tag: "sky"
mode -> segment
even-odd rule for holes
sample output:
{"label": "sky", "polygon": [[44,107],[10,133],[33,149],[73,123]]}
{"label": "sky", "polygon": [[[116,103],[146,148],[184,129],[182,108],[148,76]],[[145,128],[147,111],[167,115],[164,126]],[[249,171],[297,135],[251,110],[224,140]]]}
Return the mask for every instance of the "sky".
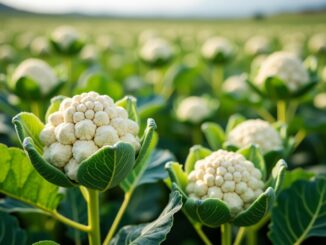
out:
{"label": "sky", "polygon": [[227,17],[248,16],[259,12],[268,14],[275,13],[282,11],[294,11],[308,7],[311,8],[318,8],[318,6],[326,6],[326,0],[160,0],[96,0],[0,0],[0,2],[12,6],[22,9],[36,12],[49,13],[54,13],[77,12],[89,14],[109,14],[131,16],[162,16],[181,17],[185,16],[212,17]]}

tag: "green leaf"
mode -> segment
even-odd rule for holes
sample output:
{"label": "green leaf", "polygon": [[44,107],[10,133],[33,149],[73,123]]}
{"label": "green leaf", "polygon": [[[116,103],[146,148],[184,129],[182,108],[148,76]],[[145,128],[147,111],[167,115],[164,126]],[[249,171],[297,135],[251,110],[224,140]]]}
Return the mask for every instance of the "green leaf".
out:
{"label": "green leaf", "polygon": [[72,187],[74,184],[64,173],[63,171],[46,161],[39,153],[35,148],[35,145],[33,141],[30,137],[26,137],[23,143],[23,147],[27,154],[30,160],[34,167],[41,176],[51,183],[52,183],[59,186],[66,187]]}
{"label": "green leaf", "polygon": [[13,213],[17,212],[22,213],[45,213],[40,209],[39,209],[32,207],[32,206],[22,202],[15,199],[9,198],[3,198],[5,199],[0,199],[0,211],[1,211],[9,213]]}
{"label": "green leaf", "polygon": [[54,241],[48,240],[44,240],[42,241],[36,242],[31,245],[60,245],[60,244]]}
{"label": "green leaf", "polygon": [[168,177],[168,173],[165,169],[165,164],[168,162],[176,160],[174,156],[170,151],[166,150],[154,150],[151,155],[149,161],[149,163],[145,171],[138,184],[138,186],[143,184],[154,183],[160,180],[166,179]]}
{"label": "green leaf", "polygon": [[44,125],[40,120],[39,118],[34,115],[35,114],[25,112],[21,112],[12,119],[12,121],[15,127],[16,131],[17,134],[21,144],[23,144],[24,139],[27,137],[31,137],[35,143],[35,147],[39,153],[43,154],[43,145],[40,140],[39,137],[40,133],[44,127]]}
{"label": "green leaf", "polygon": [[286,171],[284,177],[283,183],[282,184],[281,189],[285,189],[289,188],[292,184],[300,180],[310,180],[316,175],[312,172],[310,172],[305,170],[301,168],[297,168],[290,171]]}
{"label": "green leaf", "polygon": [[138,123],[139,125],[140,121],[139,116],[137,110],[137,101],[135,97],[131,96],[125,96],[124,98],[116,102],[116,105],[119,106],[120,106],[127,110],[128,114],[128,117],[132,120]]}
{"label": "green leaf", "polygon": [[301,180],[295,183],[288,189],[281,192],[277,199],[277,205],[272,210],[271,222],[269,236],[270,240],[275,244],[281,245],[290,244],[301,244],[306,239],[310,237],[326,237],[326,180],[325,176],[321,176],[312,181]]}
{"label": "green leaf", "polygon": [[15,217],[10,215],[10,214],[0,211],[0,244],[9,245],[22,245],[27,244],[27,239],[26,232],[19,227],[18,221]]}
{"label": "green leaf", "polygon": [[135,161],[135,152],[133,146],[126,143],[120,142],[112,146],[107,146],[103,147],[95,153],[85,160],[81,162],[77,174],[77,179],[79,183],[89,188],[104,191],[110,188],[117,186],[129,173],[132,169],[134,165]]}
{"label": "green leaf", "polygon": [[13,85],[14,92],[20,97],[25,99],[30,100],[40,99],[42,96],[41,90],[39,84],[35,81],[32,79],[28,77],[20,77]]}
{"label": "green leaf", "polygon": [[51,99],[51,103],[46,112],[45,119],[46,117],[46,121],[48,121],[48,119],[49,115],[59,110],[60,105],[62,101],[67,97],[60,95],[58,96],[56,96]]}
{"label": "green leaf", "polygon": [[231,130],[235,128],[238,125],[246,120],[246,118],[239,114],[235,114],[231,116],[228,121],[226,128],[226,134],[229,134]]}
{"label": "green leaf", "polygon": [[180,189],[181,187],[181,191],[183,194],[186,187],[188,181],[186,173],[183,171],[182,167],[183,166],[176,162],[168,162],[165,167],[168,172],[170,178],[172,182],[176,184]]}
{"label": "green leaf", "polygon": [[169,203],[158,218],[152,222],[147,224],[135,225],[126,226],[121,229],[110,243],[111,245],[130,244],[137,244],[156,245],[160,244],[165,240],[167,235],[170,231],[172,227],[173,223],[173,218],[174,214],[178,212],[182,207],[182,199],[180,193],[174,189],[170,195]]}
{"label": "green leaf", "polygon": [[214,199],[210,198],[203,200],[188,198],[184,205],[184,210],[187,214],[189,216],[194,220],[206,226],[211,227],[217,227],[225,223],[230,221],[231,217],[230,211],[224,202],[218,199]]}
{"label": "green leaf", "polygon": [[259,196],[247,209],[242,212],[238,214],[232,222],[234,224],[238,226],[250,226],[255,224],[259,222],[270,210],[273,204],[274,198],[274,192],[273,188],[269,187],[266,191]]}
{"label": "green leaf", "polygon": [[274,168],[273,168],[271,177],[272,179],[272,186],[274,189],[277,195],[279,191],[280,191],[284,177],[284,176],[286,172],[287,166],[286,162],[282,159],[278,161]]}
{"label": "green leaf", "polygon": [[239,153],[243,155],[246,159],[252,162],[255,166],[257,168],[261,171],[262,175],[262,177],[265,181],[266,177],[266,171],[264,159],[259,149],[259,148],[254,145],[250,145],[249,147],[240,149],[238,152]]}
{"label": "green leaf", "polygon": [[[64,199],[62,201],[58,209],[60,213],[64,215],[64,216],[73,220],[79,223],[87,225],[87,205],[84,198],[79,189],[80,188],[74,187],[76,188],[70,188],[66,190]],[[82,241],[87,238],[87,237],[86,233],[84,233],[76,229],[70,227],[66,227],[68,228],[67,233],[70,238],[76,241]]]}
{"label": "green leaf", "polygon": [[259,95],[259,96],[263,98],[266,97],[266,96],[263,91],[260,91],[262,90],[255,85],[257,84],[255,84],[251,81],[248,79],[244,80],[246,81],[246,84],[250,87],[252,91]]}
{"label": "green leaf", "polygon": [[22,150],[15,148],[9,148],[4,145],[0,144],[0,150],[1,154],[0,163],[0,191],[6,195],[42,209],[42,210],[49,211],[55,210],[63,196],[59,192],[58,187],[48,182],[38,174]]}
{"label": "green leaf", "polygon": [[287,86],[284,81],[276,77],[269,77],[265,80],[264,85],[264,87],[265,91],[270,99],[275,100],[286,100],[290,98],[290,92]]}
{"label": "green leaf", "polygon": [[155,133],[156,125],[154,120],[152,119],[148,119],[147,124],[147,126],[143,137],[141,141],[141,146],[140,150],[136,159],[135,166],[134,168],[121,183],[120,185],[121,187],[125,192],[132,191],[138,184],[149,163],[149,160],[150,156],[156,145],[158,140],[157,136]]}
{"label": "green leaf", "polygon": [[185,166],[185,171],[188,175],[194,168],[194,164],[195,166],[196,161],[200,160],[208,156],[212,153],[210,150],[199,145],[194,145],[196,146],[191,147],[188,155],[186,159]]}
{"label": "green leaf", "polygon": [[225,134],[222,128],[217,124],[208,122],[209,123],[204,123],[201,127],[202,130],[207,140],[209,145],[212,150],[217,150],[221,148],[225,139]]}
{"label": "green leaf", "polygon": [[283,151],[281,150],[274,150],[269,152],[264,155],[264,159],[265,163],[267,176],[269,176],[272,170],[276,163],[279,159],[283,158]]}

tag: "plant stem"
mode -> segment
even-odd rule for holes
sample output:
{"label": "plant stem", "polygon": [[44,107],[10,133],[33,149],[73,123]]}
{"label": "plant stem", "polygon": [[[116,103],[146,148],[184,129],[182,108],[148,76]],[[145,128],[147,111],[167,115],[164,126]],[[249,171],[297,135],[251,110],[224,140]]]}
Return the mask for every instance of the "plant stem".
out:
{"label": "plant stem", "polygon": [[231,224],[227,223],[226,223],[222,225],[221,226],[221,231],[222,239],[222,243],[220,244],[225,245],[231,245],[232,241],[232,229]]}
{"label": "plant stem", "polygon": [[195,224],[193,224],[193,226],[199,236],[204,243],[206,245],[213,245],[213,244],[208,238],[204,232],[203,232],[201,224],[197,223]]}
{"label": "plant stem", "polygon": [[243,239],[245,236],[247,229],[244,227],[240,227],[237,234],[234,244],[235,245],[241,245],[241,243]]}
{"label": "plant stem", "polygon": [[202,144],[202,134],[200,125],[196,125],[193,127],[192,134],[192,141],[194,142],[191,142],[195,145],[196,144]]}
{"label": "plant stem", "polygon": [[297,148],[304,139],[306,135],[306,133],[304,129],[302,129],[298,131],[294,138],[294,148]]}
{"label": "plant stem", "polygon": [[263,107],[261,108],[257,108],[255,109],[258,114],[265,120],[271,123],[275,122],[275,118],[264,108]]}
{"label": "plant stem", "polygon": [[38,103],[39,102],[33,101],[31,101],[31,110],[34,115],[40,118],[41,117],[40,112],[41,114],[40,110],[40,107]]}
{"label": "plant stem", "polygon": [[223,65],[219,65],[213,68],[212,85],[213,91],[216,95],[220,95],[221,93],[222,86],[224,79],[224,69]]}
{"label": "plant stem", "polygon": [[52,217],[53,217],[59,221],[76,229],[80,230],[84,232],[88,232],[90,231],[90,227],[84,225],[76,222],[62,215],[56,211],[55,210],[52,214],[51,212]]}
{"label": "plant stem", "polygon": [[281,100],[277,102],[277,120],[284,123],[288,122],[285,120],[287,120],[286,115],[286,102],[282,100]]}
{"label": "plant stem", "polygon": [[132,193],[130,192],[126,192],[124,196],[124,200],[118,212],[110,229],[103,243],[104,245],[108,245],[111,240],[112,239],[114,235],[125,212],[131,198]]}
{"label": "plant stem", "polygon": [[247,234],[247,244],[250,245],[256,245],[257,243],[257,234],[256,230],[250,229],[248,229]]}
{"label": "plant stem", "polygon": [[90,226],[90,230],[88,234],[89,242],[90,245],[98,245],[101,243],[100,232],[99,208],[99,192],[96,190],[88,189],[89,196],[88,209],[88,225]]}

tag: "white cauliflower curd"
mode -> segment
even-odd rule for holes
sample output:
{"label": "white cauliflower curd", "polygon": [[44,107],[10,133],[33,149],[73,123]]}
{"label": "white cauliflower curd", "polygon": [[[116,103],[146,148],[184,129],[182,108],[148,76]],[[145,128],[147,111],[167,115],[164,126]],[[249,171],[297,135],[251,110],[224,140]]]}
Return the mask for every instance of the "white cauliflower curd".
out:
{"label": "white cauliflower curd", "polygon": [[87,62],[93,62],[97,60],[99,55],[97,47],[94,45],[88,44],[90,45],[87,45],[81,50],[80,57],[83,60]]}
{"label": "white cauliflower curd", "polygon": [[242,75],[234,75],[227,78],[224,82],[222,86],[224,92],[231,93],[243,94],[249,91],[248,85],[247,84],[245,80],[246,78],[245,74],[240,74]]}
{"label": "white cauliflower curd", "polygon": [[153,63],[159,60],[166,61],[170,59],[173,55],[173,49],[171,45],[166,40],[159,38],[153,38],[146,41],[141,48],[140,53],[141,58],[145,61],[151,63]]}
{"label": "white cauliflower curd", "polygon": [[58,26],[53,32],[50,38],[64,49],[68,49],[73,43],[81,38],[81,37],[79,33],[76,29],[70,26]]}
{"label": "white cauliflower curd", "polygon": [[264,154],[274,150],[278,150],[282,149],[282,140],[279,133],[267,122],[259,119],[250,119],[252,120],[247,120],[243,122],[238,125],[233,129],[229,132],[227,142],[240,148],[249,146],[253,144],[258,146]]}
{"label": "white cauliflower curd", "polygon": [[276,52],[272,54],[263,62],[257,75],[255,81],[259,86],[262,86],[267,78],[273,76],[277,77],[285,82],[285,86],[286,85],[290,91],[294,92],[298,90],[305,85],[309,83],[309,78],[308,73],[300,59],[298,57],[291,53],[283,51],[279,51],[281,52]]}
{"label": "white cauliflower curd", "polygon": [[39,85],[41,93],[46,96],[49,92],[51,92],[54,87],[57,86],[60,81],[59,80],[52,69],[47,63],[42,60],[38,59],[31,58],[25,60],[17,67],[12,76],[12,82],[15,84],[19,79],[24,77],[28,78],[32,80]]}
{"label": "white cauliflower curd", "polygon": [[70,179],[75,180],[79,164],[102,147],[108,145],[113,145],[118,142],[121,141],[131,144],[137,151],[140,147],[140,141],[138,137],[139,127],[137,123],[128,118],[128,112],[123,108],[115,105],[112,99],[108,96],[99,94],[95,92],[91,92],[64,99],[60,105],[59,111],[53,113],[49,115],[47,123],[39,135],[40,139],[45,146],[44,151],[44,155],[45,159],[58,168],[63,168],[65,172]]}
{"label": "white cauliflower curd", "polygon": [[222,37],[211,37],[213,38],[209,38],[203,45],[201,51],[203,57],[208,60],[213,60],[218,54],[222,54],[225,57],[230,57],[233,53],[233,47],[231,43],[226,39]]}
{"label": "white cauliflower curd", "polygon": [[32,41],[32,42],[30,46],[31,52],[35,55],[45,55],[50,53],[50,46],[48,41],[45,37],[41,36],[37,37]]}
{"label": "white cauliflower curd", "polygon": [[250,38],[249,38],[245,44],[245,45],[244,49],[247,54],[254,55],[266,53],[270,51],[270,41],[267,37],[263,36],[254,36]]}
{"label": "white cauliflower curd", "polygon": [[189,173],[188,178],[188,183],[186,187],[186,191],[190,197],[196,199],[216,198],[225,202],[230,209],[232,215],[235,215],[245,209],[263,192],[264,184],[262,180],[262,175],[260,170],[256,168],[252,162],[245,159],[240,153],[230,152],[223,150],[218,150],[205,158],[197,161],[192,172]]}
{"label": "white cauliflower curd", "polygon": [[194,96],[190,96],[181,101],[181,102],[178,106],[176,112],[177,117],[181,120],[184,121],[189,121],[193,123],[198,123],[210,116],[212,112],[212,110],[209,105],[209,101],[207,99],[200,97]]}
{"label": "white cauliflower curd", "polygon": [[314,35],[309,39],[308,46],[309,50],[314,53],[325,52],[326,52],[326,34],[322,33],[319,33]]}

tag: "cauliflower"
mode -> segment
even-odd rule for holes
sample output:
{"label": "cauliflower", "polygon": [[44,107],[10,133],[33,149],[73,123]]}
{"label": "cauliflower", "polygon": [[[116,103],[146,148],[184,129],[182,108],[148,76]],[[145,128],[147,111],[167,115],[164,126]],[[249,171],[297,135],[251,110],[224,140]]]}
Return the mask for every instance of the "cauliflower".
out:
{"label": "cauliflower", "polygon": [[32,80],[39,85],[42,95],[46,95],[54,89],[58,84],[60,82],[51,68],[48,64],[43,61],[39,59],[38,59],[31,58],[24,61],[17,67],[12,76],[12,81],[14,84],[20,79],[24,77],[28,78]]}
{"label": "cauliflower", "polygon": [[224,82],[222,86],[223,90],[224,91],[228,93],[244,94],[245,93],[249,92],[249,90],[248,86],[245,81],[246,77],[243,73],[242,75],[234,75],[227,78]]}
{"label": "cauliflower", "polygon": [[52,40],[62,47],[65,50],[69,49],[69,48],[73,43],[81,38],[80,34],[77,31],[77,30],[70,26],[58,26],[53,32],[51,36]]}
{"label": "cauliflower", "polygon": [[326,52],[326,35],[323,33],[320,33],[313,35],[310,39],[308,43],[308,47],[311,52],[315,53]]}
{"label": "cauliflower", "polygon": [[198,123],[209,117],[212,112],[212,110],[210,107],[209,102],[207,99],[199,97],[194,96],[190,96],[181,101],[181,102],[178,106],[176,112],[177,117],[181,120],[185,121],[189,121],[193,123]]}
{"label": "cauliflower", "polygon": [[203,57],[208,60],[213,60],[219,55],[223,55],[223,57],[228,58],[233,55],[233,48],[230,42],[226,39],[222,37],[212,37],[207,40],[203,45],[201,51]]}
{"label": "cauliflower", "polygon": [[149,63],[154,63],[160,60],[163,61],[168,61],[173,55],[173,51],[172,47],[166,40],[159,38],[154,38],[147,40],[143,45],[140,51],[140,55],[143,60]]}
{"label": "cauliflower", "polygon": [[93,62],[97,60],[99,55],[98,56],[98,51],[96,46],[92,45],[87,45],[82,49],[80,54],[80,58],[86,62]]}
{"label": "cauliflower", "polygon": [[244,49],[247,54],[254,55],[266,53],[268,53],[270,49],[270,42],[268,38],[264,36],[254,36],[247,40],[247,41],[245,44],[245,45]]}
{"label": "cauliflower", "polygon": [[1,45],[0,48],[0,62],[9,62],[13,60],[15,58],[16,54],[13,48],[9,45],[4,44],[6,45]]}
{"label": "cauliflower", "polygon": [[326,108],[326,93],[324,92],[325,93],[320,93],[316,95],[313,102],[314,102],[314,106],[319,109],[325,110]]}
{"label": "cauliflower", "polygon": [[268,122],[258,119],[253,119],[251,120],[247,120],[243,122],[238,125],[233,129],[229,132],[227,141],[231,144],[236,146],[240,148],[246,147],[253,144],[258,145],[264,154],[271,151],[276,150],[282,149],[282,141],[280,135]]}
{"label": "cauliflower", "polygon": [[186,187],[186,191],[190,197],[197,199],[216,198],[224,201],[230,209],[232,215],[235,215],[246,208],[263,192],[264,184],[262,180],[262,175],[259,169],[256,168],[253,163],[245,159],[241,154],[223,150],[219,150],[212,153],[204,159],[199,160],[195,163],[194,170],[189,173],[188,178],[188,183]]}
{"label": "cauliflower", "polygon": [[293,92],[297,91],[305,85],[309,83],[309,78],[308,73],[305,68],[303,64],[296,56],[291,53],[283,51],[279,51],[281,52],[276,52],[271,55],[265,60],[261,66],[259,71],[254,81],[260,86],[262,86],[268,77],[275,76],[284,81],[289,90]]}
{"label": "cauliflower", "polygon": [[50,53],[50,46],[48,40],[44,37],[40,36],[40,37],[35,38],[32,42],[30,46],[30,47],[32,54],[37,55],[46,55]]}
{"label": "cauliflower", "polygon": [[128,112],[123,108],[115,105],[112,99],[108,96],[102,96],[94,92],[89,92],[69,98],[65,98],[61,103],[58,111],[49,115],[47,124],[41,132],[39,136],[41,142],[45,145],[44,152],[45,159],[55,166],[63,169],[69,178],[76,180],[76,173],[81,162],[86,159],[97,151],[102,147],[108,145],[113,145],[120,141],[131,144],[137,151],[140,147],[140,141],[138,137],[139,127],[137,123],[128,118]]}

